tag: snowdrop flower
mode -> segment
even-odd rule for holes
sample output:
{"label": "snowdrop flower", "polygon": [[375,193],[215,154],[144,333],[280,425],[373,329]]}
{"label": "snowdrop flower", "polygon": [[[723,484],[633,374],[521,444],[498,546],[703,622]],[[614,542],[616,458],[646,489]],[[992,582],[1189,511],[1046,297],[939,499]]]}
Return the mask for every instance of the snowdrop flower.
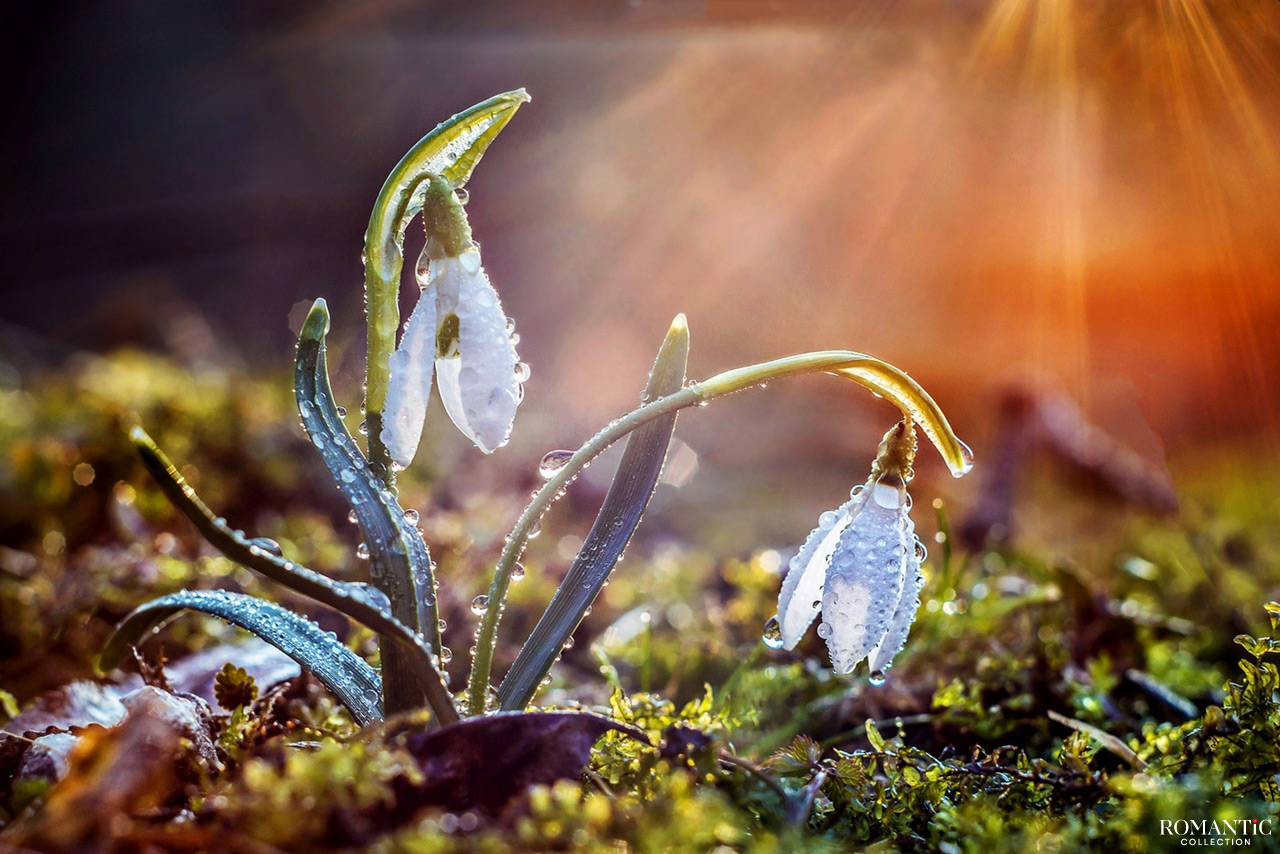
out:
{"label": "snowdrop flower", "polygon": [[923,583],[920,566],[926,552],[915,536],[906,484],[911,478],[916,445],[913,425],[905,421],[887,432],[867,483],[853,488],[850,499],[836,510],[824,513],[792,562],[779,597],[778,614],[766,629],[765,639],[771,646],[794,649],[820,613],[822,620],[817,632],[826,642],[835,671],[849,674],[862,660],[867,658],[873,684],[879,684],[896,654],[902,649],[919,605],[919,596]]}
{"label": "snowdrop flower", "polygon": [[483,453],[491,453],[508,442],[529,368],[518,360],[512,327],[482,266],[479,246],[472,241],[461,204],[452,188],[443,178],[431,177],[423,215],[429,238],[418,263],[417,278],[422,291],[397,348],[390,358],[390,372],[381,439],[397,466],[409,465],[420,442],[433,375],[437,378],[439,395],[451,420]]}

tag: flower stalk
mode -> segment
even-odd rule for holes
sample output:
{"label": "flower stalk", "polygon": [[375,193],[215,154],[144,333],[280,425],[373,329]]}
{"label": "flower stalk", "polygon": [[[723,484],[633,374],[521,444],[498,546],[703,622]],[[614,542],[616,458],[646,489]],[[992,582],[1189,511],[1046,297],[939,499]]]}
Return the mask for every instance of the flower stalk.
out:
{"label": "flower stalk", "polygon": [[834,350],[812,352],[729,370],[650,402],[613,421],[580,447],[531,499],[508,536],[496,564],[488,595],[488,607],[482,616],[477,635],[467,698],[469,715],[483,714],[487,709],[492,662],[498,624],[514,567],[525,550],[531,532],[538,528],[547,509],[588,464],[612,444],[655,418],[776,380],[816,373],[829,373],[862,385],[898,406],[909,423],[917,423],[938,450],[954,477],[960,477],[972,469],[973,459],[970,449],[955,435],[941,409],[922,387],[897,367],[859,352]]}

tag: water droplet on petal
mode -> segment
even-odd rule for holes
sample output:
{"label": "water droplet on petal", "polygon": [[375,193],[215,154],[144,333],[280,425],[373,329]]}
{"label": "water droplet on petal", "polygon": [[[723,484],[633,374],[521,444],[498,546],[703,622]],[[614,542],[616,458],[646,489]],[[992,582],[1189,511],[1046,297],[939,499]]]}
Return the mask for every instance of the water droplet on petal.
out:
{"label": "water droplet on petal", "polygon": [[472,600],[471,607],[472,612],[477,615],[484,615],[487,611],[489,607],[489,596],[482,594],[477,596]]}
{"label": "water droplet on petal", "polygon": [[534,523],[534,524],[527,534],[527,539],[530,540],[537,538],[540,534],[542,530],[541,520]]}
{"label": "water droplet on petal", "polygon": [[519,581],[525,579],[526,571],[522,564],[516,563],[513,567],[510,574],[510,579],[513,581]]}
{"label": "water droplet on petal", "polygon": [[562,469],[573,456],[573,452],[568,450],[552,450],[544,455],[539,464],[538,473],[544,479],[549,479]]}
{"label": "water droplet on petal", "polygon": [[368,435],[369,430],[367,421],[361,421],[358,428],[358,432],[362,435]]}
{"label": "water droplet on petal", "polygon": [[770,618],[766,623],[762,635],[762,641],[769,649],[780,649],[783,645],[783,639],[780,624],[776,616]]}
{"label": "water droplet on petal", "polygon": [[868,682],[873,686],[879,686],[884,684],[886,680],[885,672],[878,670],[871,672],[868,678]]}
{"label": "water droplet on petal", "polygon": [[345,418],[347,414],[346,408],[342,406],[337,406],[336,411],[340,418]]}
{"label": "water droplet on petal", "polygon": [[411,508],[405,510],[403,515],[406,522],[411,525],[417,525],[420,518],[420,513],[415,509]]}
{"label": "water droplet on petal", "polygon": [[568,651],[572,649],[574,645],[574,638],[571,636],[567,638],[562,648],[562,651]]}
{"label": "water droplet on petal", "polygon": [[515,366],[515,375],[518,382],[524,383],[531,377],[531,368],[526,362],[518,362]]}
{"label": "water droplet on petal", "polygon": [[355,510],[351,510],[348,514],[348,521],[352,524],[358,524],[358,517]]}
{"label": "water droplet on petal", "polygon": [[367,543],[362,542],[357,546],[356,553],[357,558],[364,560],[368,560],[370,555],[370,551]]}
{"label": "water droplet on petal", "polygon": [[449,647],[441,647],[439,654],[439,659],[442,664],[447,664],[451,662],[453,657],[453,653]]}
{"label": "water droplet on petal", "polygon": [[438,620],[438,629],[442,632],[446,630],[448,624],[444,618]]}
{"label": "water droplet on petal", "polygon": [[455,195],[461,205],[467,205],[469,202],[469,193],[467,189],[460,187],[454,190]]}

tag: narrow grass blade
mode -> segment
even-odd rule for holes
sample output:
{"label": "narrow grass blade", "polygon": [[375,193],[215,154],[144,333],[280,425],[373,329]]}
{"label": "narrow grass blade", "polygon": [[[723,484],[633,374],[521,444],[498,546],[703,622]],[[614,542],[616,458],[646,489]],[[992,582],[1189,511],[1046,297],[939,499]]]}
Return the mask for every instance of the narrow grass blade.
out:
{"label": "narrow grass blade", "polygon": [[[633,534],[652,495],[664,464],[676,421],[675,411],[636,430],[628,439],[622,459],[596,519],[578,555],[498,690],[499,708],[505,711],[525,708],[603,586]],[[689,347],[689,332],[683,315],[678,315],[660,349],[642,400],[653,400],[679,390],[684,385]]]}
{"label": "narrow grass blade", "polygon": [[[408,522],[394,495],[374,476],[338,414],[328,376],[324,345],[330,321],[324,300],[317,300],[306,320],[299,341],[296,360],[295,391],[303,425],[353,511],[368,550],[372,581],[390,598],[392,616],[425,638],[432,649],[438,653],[440,642],[435,588],[429,551],[416,527]],[[412,669],[402,658],[410,653],[387,643],[382,646],[387,709],[389,714],[423,706],[430,688],[405,677]]]}
{"label": "narrow grass blade", "polygon": [[433,711],[442,723],[457,719],[450,696],[433,664],[431,650],[426,648],[415,632],[393,616],[385,594],[372,585],[338,582],[273,552],[275,544],[261,539],[250,539],[243,532],[235,530],[208,508],[150,437],[140,428],[134,428],[131,437],[146,467],[171,503],[190,520],[207,541],[230,559],[278,583],[334,609],[391,639],[404,658],[415,682],[439,684],[431,691]]}
{"label": "narrow grass blade", "polygon": [[218,590],[179,591],[139,606],[122,621],[106,644],[99,665],[107,671],[119,663],[129,648],[180,611],[193,610],[212,615],[253,633],[294,659],[305,670],[313,675],[349,709],[359,725],[365,726],[382,720],[381,682],[377,673],[370,666],[312,621],[275,604],[247,595]]}

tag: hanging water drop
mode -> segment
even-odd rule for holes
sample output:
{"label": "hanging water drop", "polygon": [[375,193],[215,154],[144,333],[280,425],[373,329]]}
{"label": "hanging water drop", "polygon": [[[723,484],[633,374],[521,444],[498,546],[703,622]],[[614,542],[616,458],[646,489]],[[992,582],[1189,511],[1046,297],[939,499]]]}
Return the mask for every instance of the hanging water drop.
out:
{"label": "hanging water drop", "polygon": [[355,553],[358,559],[364,560],[368,560],[371,553],[367,544],[363,542],[358,545]]}
{"label": "hanging water drop", "polygon": [[357,524],[359,520],[355,510],[350,510],[347,517],[349,522],[352,524]]}
{"label": "hanging water drop", "polygon": [[515,376],[518,382],[523,383],[528,381],[531,375],[531,368],[526,362],[518,362],[515,366]]}
{"label": "hanging water drop", "polygon": [[550,451],[543,456],[539,464],[538,473],[544,479],[550,479],[564,467],[573,456],[573,451],[560,449]]}
{"label": "hanging water drop", "polygon": [[880,670],[876,670],[871,672],[868,678],[868,682],[873,686],[879,686],[884,684],[886,680],[886,677],[884,672]]}
{"label": "hanging water drop", "polygon": [[562,651],[566,652],[572,649],[574,645],[574,638],[571,636],[567,638],[562,648]]}
{"label": "hanging water drop", "polygon": [[469,193],[467,189],[463,187],[459,187],[454,190],[455,195],[461,205],[467,205],[469,202]]}
{"label": "hanging water drop", "polygon": [[510,579],[513,581],[520,581],[524,579],[526,574],[525,568],[522,564],[517,562],[512,568],[510,575]]}
{"label": "hanging water drop", "polygon": [[766,623],[762,635],[762,641],[769,649],[780,649],[783,645],[783,638],[780,624],[776,616],[770,618]]}
{"label": "hanging water drop", "polygon": [[453,657],[453,653],[449,647],[441,647],[439,654],[439,659],[442,664],[447,664],[451,662]]}
{"label": "hanging water drop", "polygon": [[445,619],[442,618],[438,620],[438,630],[443,633],[447,628],[447,623]]}
{"label": "hanging water drop", "polygon": [[341,418],[345,418],[347,414],[346,408],[342,406],[338,406],[336,409],[337,415]]}
{"label": "hanging water drop", "polygon": [[534,523],[534,524],[527,533],[526,538],[530,540],[537,538],[540,534],[542,530],[541,520]]}
{"label": "hanging water drop", "polygon": [[484,615],[487,611],[489,607],[489,596],[482,594],[477,596],[472,600],[471,607],[472,612],[477,615]]}
{"label": "hanging water drop", "polygon": [[369,431],[368,424],[366,420],[362,420],[359,425],[358,432],[362,435],[367,436]]}
{"label": "hanging water drop", "polygon": [[403,515],[406,522],[411,525],[417,525],[420,518],[420,513],[415,509],[411,508],[405,510]]}

